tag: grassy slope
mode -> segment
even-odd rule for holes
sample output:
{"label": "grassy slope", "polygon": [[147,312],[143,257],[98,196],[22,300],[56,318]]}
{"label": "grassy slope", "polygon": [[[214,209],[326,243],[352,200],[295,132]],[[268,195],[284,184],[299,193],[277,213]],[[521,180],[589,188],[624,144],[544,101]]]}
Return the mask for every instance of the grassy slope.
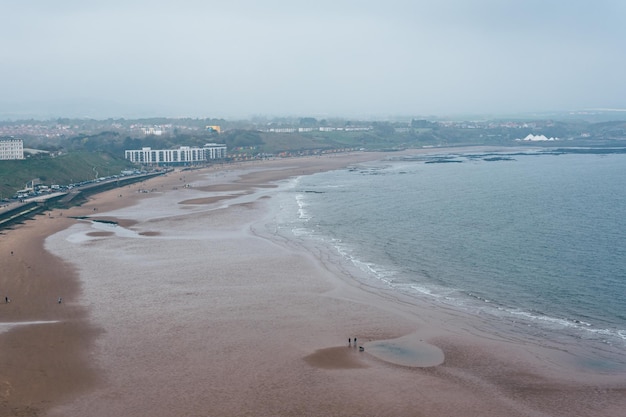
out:
{"label": "grassy slope", "polygon": [[105,153],[79,152],[73,152],[53,158],[29,159],[14,161],[0,161],[0,193],[2,198],[10,197],[18,190],[24,188],[27,183],[34,179],[39,179],[41,183],[46,185],[59,184],[67,184],[100,177],[118,174],[124,169],[134,165],[121,158],[117,158]]}
{"label": "grassy slope", "polygon": [[[296,133],[262,133],[261,136],[264,144],[258,147],[259,151],[270,153],[278,153],[284,151],[295,151],[319,149],[358,148],[362,147],[371,148],[378,148],[380,144],[373,146],[369,146],[375,136],[370,132],[319,132]],[[403,138],[399,137],[396,142],[401,142]]]}

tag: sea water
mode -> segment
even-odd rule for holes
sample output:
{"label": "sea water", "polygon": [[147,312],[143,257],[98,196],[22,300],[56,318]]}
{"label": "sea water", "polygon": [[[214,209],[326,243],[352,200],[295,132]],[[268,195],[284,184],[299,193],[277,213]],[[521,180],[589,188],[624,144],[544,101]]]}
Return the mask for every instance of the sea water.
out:
{"label": "sea water", "polygon": [[585,344],[620,357],[619,362],[626,362],[626,154],[615,152],[586,153],[579,151],[574,153],[549,151],[484,154],[434,155],[397,158],[299,178],[287,193],[295,214],[281,219],[281,227],[288,228],[302,238],[322,240],[345,259],[365,272],[366,278],[388,288],[416,297],[442,303],[495,322],[509,324],[508,329],[532,340],[569,338],[572,343]]}

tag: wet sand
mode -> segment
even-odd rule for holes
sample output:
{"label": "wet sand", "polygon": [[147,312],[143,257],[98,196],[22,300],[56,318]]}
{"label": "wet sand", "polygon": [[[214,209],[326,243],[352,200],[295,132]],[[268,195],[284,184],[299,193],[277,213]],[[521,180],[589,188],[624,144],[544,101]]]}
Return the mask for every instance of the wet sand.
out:
{"label": "wet sand", "polygon": [[[50,213],[4,233],[0,241],[1,276],[0,289],[12,299],[1,306],[0,329],[0,415],[101,416],[244,416],[360,415],[431,416],[620,416],[626,408],[626,382],[621,375],[600,374],[565,366],[561,353],[484,332],[474,319],[429,303],[417,304],[396,294],[367,288],[351,279],[353,272],[318,247],[305,247],[272,231],[275,193],[284,186],[275,181],[384,157],[364,153],[328,157],[279,160],[176,173],[98,195],[82,206]],[[117,226],[74,219],[70,216],[117,222]],[[348,346],[348,338],[358,337],[358,346]]]}

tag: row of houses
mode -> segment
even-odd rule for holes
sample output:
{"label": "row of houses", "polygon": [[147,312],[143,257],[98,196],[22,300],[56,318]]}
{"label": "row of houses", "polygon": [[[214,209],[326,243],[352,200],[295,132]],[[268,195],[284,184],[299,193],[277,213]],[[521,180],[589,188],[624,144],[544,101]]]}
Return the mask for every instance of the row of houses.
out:
{"label": "row of houses", "polygon": [[206,162],[212,160],[217,160],[226,158],[227,148],[225,144],[210,143],[200,147],[181,146],[177,149],[167,149],[155,150],[148,147],[144,147],[140,150],[125,150],[125,159],[135,163],[144,164],[189,164]]}
{"label": "row of houses", "polygon": [[323,132],[342,131],[346,132],[350,132],[369,131],[373,129],[372,127],[356,127],[348,126],[346,127],[298,127],[300,128],[292,127],[280,127],[276,128],[272,127],[271,128],[261,129],[260,131],[268,133],[302,133],[318,131]]}

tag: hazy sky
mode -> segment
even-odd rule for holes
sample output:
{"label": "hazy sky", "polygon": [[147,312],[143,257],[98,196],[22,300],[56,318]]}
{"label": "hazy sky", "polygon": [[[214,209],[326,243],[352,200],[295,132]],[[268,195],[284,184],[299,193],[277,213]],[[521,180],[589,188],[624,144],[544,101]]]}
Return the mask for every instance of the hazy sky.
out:
{"label": "hazy sky", "polygon": [[259,0],[94,0],[0,0],[0,102],[4,109],[44,108],[56,116],[76,105],[102,113],[100,117],[148,115],[241,118],[253,115],[336,116],[441,115],[460,113],[499,113],[596,108],[626,108],[626,1],[622,0]]}

